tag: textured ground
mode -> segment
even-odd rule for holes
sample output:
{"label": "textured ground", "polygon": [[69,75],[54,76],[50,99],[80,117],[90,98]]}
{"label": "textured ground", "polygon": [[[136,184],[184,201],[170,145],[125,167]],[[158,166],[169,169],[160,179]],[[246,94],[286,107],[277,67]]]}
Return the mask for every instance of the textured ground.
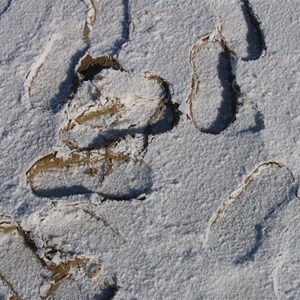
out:
{"label": "textured ground", "polygon": [[297,0],[280,1],[236,0],[170,1],[103,0],[28,1],[6,0],[0,4],[0,93],[2,101],[0,124],[0,173],[1,187],[0,210],[0,299],[300,299],[300,201],[298,195],[300,168],[300,70],[300,8]]}

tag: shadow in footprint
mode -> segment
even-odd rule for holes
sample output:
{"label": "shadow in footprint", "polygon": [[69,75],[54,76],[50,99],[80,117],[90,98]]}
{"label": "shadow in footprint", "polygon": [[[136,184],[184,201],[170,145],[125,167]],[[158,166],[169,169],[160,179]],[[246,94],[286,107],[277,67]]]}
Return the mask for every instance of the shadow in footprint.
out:
{"label": "shadow in footprint", "polygon": [[94,149],[103,148],[108,146],[115,142],[116,142],[120,139],[124,138],[128,135],[135,136],[133,135],[140,134],[144,134],[146,130],[145,128],[142,127],[140,128],[117,129],[114,129],[108,130],[100,134],[93,139],[87,146],[88,147],[80,147],[80,151],[90,150]]}
{"label": "shadow in footprint", "polygon": [[283,200],[272,207],[271,207],[268,213],[263,217],[262,222],[255,225],[254,227],[256,234],[255,241],[252,247],[243,255],[242,255],[235,260],[234,263],[238,265],[246,263],[250,261],[254,261],[255,256],[258,251],[260,248],[263,242],[264,234],[264,228],[265,228],[268,221],[275,217],[279,210],[286,206],[293,198],[296,193],[297,193],[298,188],[299,187],[295,185],[295,186],[291,188],[285,198],[281,199]]}
{"label": "shadow in footprint", "polygon": [[182,114],[179,108],[179,104],[172,102],[172,100],[169,83],[163,79],[157,76],[154,76],[153,79],[159,82],[164,92],[163,101],[162,99],[160,103],[155,114],[152,119],[149,123],[149,129],[148,133],[154,135],[163,133],[171,130],[178,125],[178,123]]}
{"label": "shadow in footprint", "polygon": [[197,129],[202,132],[212,134],[219,134],[226,129],[229,125],[235,121],[236,117],[238,102],[238,98],[240,94],[240,89],[235,80],[234,67],[234,56],[223,40],[219,41],[211,41],[207,38],[203,38],[199,44],[194,45],[191,51],[190,59],[193,70],[191,90],[189,97],[190,113],[191,119]]}
{"label": "shadow in footprint", "polygon": [[255,260],[257,254],[261,248],[265,239],[264,229],[268,226],[269,222],[277,216],[282,210],[295,196],[298,186],[295,185],[294,177],[286,167],[279,163],[275,162],[267,162],[258,166],[244,181],[240,188],[230,195],[228,199],[221,204],[210,220],[208,228],[207,243],[212,255],[216,255],[216,259],[230,262],[238,265],[242,265]]}
{"label": "shadow in footprint", "polygon": [[145,148],[147,147],[149,135],[156,135],[164,133],[171,130],[176,127],[179,121],[181,113],[178,109],[179,104],[175,103],[162,101],[161,105],[158,107],[157,112],[158,116],[149,122],[146,126],[137,128],[133,127],[126,129],[116,129],[106,130],[105,132],[99,133],[99,135],[93,138],[89,144],[85,147],[80,147],[80,151],[90,150],[95,149],[102,148],[110,145],[111,143],[116,142],[120,139],[124,138],[129,135],[133,137],[136,135],[140,134],[144,135],[145,142],[144,147]]}
{"label": "shadow in footprint", "polygon": [[84,186],[76,185],[72,185],[74,186],[65,187],[67,186],[58,187],[51,189],[37,189],[34,191],[38,196],[43,197],[51,198],[52,197],[62,197],[74,195],[79,194],[87,194],[92,192]]}
{"label": "shadow in footprint", "polygon": [[[82,151],[103,148],[108,146],[112,143],[124,138],[129,135],[133,137],[136,135],[143,135],[145,142],[143,151],[147,147],[149,135],[154,135],[161,134],[173,129],[178,124],[181,114],[178,103],[172,103],[169,83],[157,75],[146,72],[145,77],[147,83],[151,84],[155,83],[160,90],[160,93],[153,105],[149,100],[149,108],[152,113],[147,115],[147,110],[145,119],[141,121],[140,116],[136,116],[137,107],[143,103],[142,109],[146,108],[147,100],[137,96],[137,100],[132,100],[130,105],[126,107],[118,97],[113,92],[111,97],[119,100],[108,105],[98,106],[96,110],[89,111],[88,109],[74,119],[70,119],[65,127],[60,130],[60,137],[65,144],[72,150],[76,149]],[[78,82],[93,80],[96,75],[104,69],[112,69],[126,75],[126,73],[120,65],[115,60],[110,57],[104,57],[93,58],[87,55],[82,61],[78,71]],[[100,88],[95,98],[103,96]],[[129,111],[129,118],[125,115]],[[142,110],[139,114],[143,115]]]}
{"label": "shadow in footprint", "polygon": [[[35,194],[39,196],[40,197],[44,197],[49,198],[56,197],[60,198],[74,195],[87,194],[95,193],[92,191],[83,186],[77,185],[72,186],[67,187],[67,186],[58,187],[51,189],[39,189],[35,190]],[[142,189],[130,189],[125,193],[114,194],[112,193],[108,194],[99,192],[98,194],[105,198],[105,199],[118,200],[128,200],[133,199],[144,193],[145,193],[149,192],[150,186],[149,184],[149,187]]]}
{"label": "shadow in footprint", "polygon": [[13,0],[6,0],[8,1],[4,1],[4,3],[3,3],[1,8],[0,6],[0,16],[1,16],[5,13],[7,12],[11,5],[12,1]]}
{"label": "shadow in footprint", "polygon": [[[100,73],[104,69],[111,69],[123,71],[122,67],[121,67],[117,61],[112,58],[108,56],[101,56],[93,59],[90,55],[84,55],[89,47],[85,47],[85,48],[77,51],[73,56],[67,72],[67,76],[65,80],[60,84],[58,93],[51,99],[49,104],[50,108],[54,113],[59,111],[68,100],[72,99],[75,95],[79,86],[80,82],[85,81],[92,81],[96,75]],[[76,66],[80,60],[81,61],[80,65],[76,70]]]}
{"label": "shadow in footprint", "polygon": [[260,131],[265,129],[264,118],[262,113],[258,111],[255,114],[254,121],[254,125],[247,128],[247,129],[238,132],[240,133],[244,133],[248,132],[251,133],[255,133],[260,132]]}
{"label": "shadow in footprint", "polygon": [[153,135],[155,135],[163,133],[171,130],[178,125],[179,120],[182,113],[179,110],[179,105],[170,101],[166,102],[164,101],[158,109],[161,117],[155,122],[154,123],[149,125],[149,133]]}
{"label": "shadow in footprint", "polygon": [[110,55],[113,56],[117,56],[121,50],[124,45],[129,41],[130,35],[130,31],[131,15],[130,11],[129,0],[122,0],[123,10],[123,19],[121,23],[122,29],[121,33],[121,37],[114,42]]}
{"label": "shadow in footprint", "polygon": [[59,85],[59,89],[57,93],[49,102],[49,107],[51,111],[55,113],[59,111],[63,106],[66,102],[69,97],[73,94],[75,94],[78,86],[78,82],[75,78],[75,71],[74,71],[76,66],[87,50],[87,46],[83,49],[77,50],[75,54],[71,57],[69,67],[66,75],[66,79]]}
{"label": "shadow in footprint", "polygon": [[102,56],[94,58],[93,59],[90,55],[86,55],[82,60],[79,67],[78,67],[77,71],[80,77],[80,78],[76,77],[78,81],[92,81],[96,75],[100,73],[102,70],[106,69],[110,69],[124,71],[123,69],[117,61],[111,57],[107,56]]}
{"label": "shadow in footprint", "polygon": [[235,82],[235,76],[233,72],[232,63],[233,58],[231,56],[228,50],[225,47],[224,51],[219,54],[218,64],[217,68],[218,76],[222,90],[222,100],[215,120],[207,129],[208,133],[218,134],[227,128],[231,123],[235,121],[236,117],[238,98],[239,94],[239,90]]}
{"label": "shadow in footprint", "polygon": [[93,300],[110,300],[114,298],[117,293],[119,289],[116,279],[113,281],[115,281],[114,284],[110,285],[107,286],[101,293],[102,294],[98,294],[93,297]]}
{"label": "shadow in footprint", "polygon": [[261,246],[263,242],[263,230],[264,228],[262,224],[256,224],[254,227],[256,233],[255,240],[253,247],[244,255],[241,256],[234,261],[234,264],[239,265],[246,263],[250,261],[254,261],[254,258],[257,252]]}
{"label": "shadow in footprint", "polygon": [[242,60],[247,61],[255,60],[259,58],[263,53],[266,49],[266,43],[265,45],[264,35],[260,26],[260,23],[252,8],[252,7],[248,0],[241,0],[241,6],[248,32],[247,33],[246,37],[248,45],[247,50],[248,54],[247,56],[242,58]]}

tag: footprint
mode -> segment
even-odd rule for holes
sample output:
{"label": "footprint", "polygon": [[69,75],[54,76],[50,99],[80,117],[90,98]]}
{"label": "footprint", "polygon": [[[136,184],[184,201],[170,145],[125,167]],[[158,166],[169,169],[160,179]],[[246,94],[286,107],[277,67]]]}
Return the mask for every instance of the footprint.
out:
{"label": "footprint", "polygon": [[274,162],[266,162],[255,168],[245,179],[242,185],[223,203],[220,206],[209,221],[206,239],[206,245],[210,254],[220,260],[227,261],[237,264],[243,264],[254,260],[266,236],[265,230],[270,219],[274,218],[283,206],[288,203],[294,192],[294,178],[288,169],[280,163]]}
{"label": "footprint", "polygon": [[[85,0],[85,2],[89,2],[90,11],[88,15],[97,16],[86,24],[84,32],[85,40],[90,42],[90,48],[93,53],[105,53],[117,58],[120,52],[127,44],[131,38],[132,25],[131,14],[131,1],[127,0],[118,1],[113,3],[109,0],[100,1],[90,0]],[[88,33],[92,30],[92,34]]]}
{"label": "footprint", "polygon": [[240,57],[245,61],[256,60],[263,54],[266,48],[263,31],[261,30],[260,22],[251,5],[249,0],[234,0],[229,2],[223,1],[215,1],[214,6],[215,10],[219,17],[222,28],[222,34],[225,38],[228,46]]}
{"label": "footprint", "polygon": [[157,75],[147,72],[142,76],[126,72],[115,60],[107,56],[93,58],[87,54],[79,64],[74,78],[73,91],[69,99],[66,113],[67,121],[60,131],[59,137],[63,145],[59,153],[47,155],[36,161],[27,173],[28,184],[36,195],[44,197],[60,197],[78,194],[97,193],[106,198],[115,199],[132,199],[150,190],[152,185],[150,167],[143,162],[142,158],[148,145],[148,137],[170,130],[177,125],[180,115],[177,104],[172,102],[168,83]]}
{"label": "footprint", "polygon": [[[27,101],[30,101],[32,107],[44,110],[51,110],[52,112],[56,112],[61,108],[72,92],[73,86],[73,82],[74,70],[79,60],[84,54],[86,50],[86,47],[81,40],[77,40],[69,39],[60,34],[53,34],[47,42],[41,54],[32,65],[26,77],[24,85]],[[64,52],[67,46],[69,48],[68,55]]]}
{"label": "footprint", "polygon": [[42,283],[41,273],[43,272],[43,267],[33,252],[25,241],[18,226],[8,218],[3,218],[2,216],[0,223],[0,261],[1,269],[0,267],[1,278],[9,288],[15,298],[12,299],[39,299],[39,287]]}
{"label": "footprint", "polygon": [[[198,130],[206,133],[215,134],[219,134],[236,120],[238,104],[238,99],[240,95],[240,89],[236,82],[233,61],[239,57],[246,61],[258,59],[266,50],[263,32],[260,27],[260,23],[252,8],[248,0],[234,0],[234,4],[223,1],[214,1],[214,8],[219,17],[220,21],[217,29],[215,33],[209,37],[205,37],[198,43],[193,46],[190,55],[190,61],[192,68],[192,80],[191,91],[189,96],[190,116],[193,123]],[[263,117],[259,112],[254,117],[254,124],[248,128],[239,130],[242,132],[258,132],[264,128]],[[249,124],[253,123],[251,119]]]}
{"label": "footprint", "polygon": [[[38,247],[35,240],[30,236],[30,232],[25,231],[19,224],[15,223],[9,218],[1,217],[0,222],[0,278],[6,288],[5,292],[12,295],[12,299],[50,299],[63,299],[62,295],[70,295],[76,290],[76,296],[82,295],[87,299],[91,299],[96,295],[105,295],[112,290],[116,293],[117,289],[116,280],[111,276],[103,272],[101,264],[97,259],[75,256],[67,252],[62,252],[56,247],[56,253],[62,254],[59,260],[58,259],[50,261],[46,258],[37,255]],[[0,285],[0,292],[3,290]]]}
{"label": "footprint", "polygon": [[244,99],[239,104],[239,106],[238,111],[236,115],[236,120],[231,126],[231,132],[234,134],[242,134],[246,133],[250,134],[254,134],[264,130],[265,126],[264,121],[264,115],[259,110],[257,105],[255,102],[246,98]]}
{"label": "footprint", "polygon": [[118,289],[117,283],[114,277],[108,277],[103,272],[101,262],[95,259],[75,257],[57,265],[51,265],[52,276],[44,279],[40,289],[40,295],[42,299],[65,299],[66,295],[68,299],[78,299],[78,295],[83,299],[101,299],[106,295],[108,291],[116,293]]}
{"label": "footprint", "polygon": [[[75,69],[79,61],[86,53],[88,46],[84,43],[82,35],[83,24],[86,7],[83,2],[74,3],[67,6],[61,3],[52,4],[47,6],[47,19],[49,23],[55,6],[65,17],[55,24],[50,24],[54,31],[50,36],[43,36],[44,43],[29,69],[24,84],[25,94],[22,100],[26,103],[30,103],[32,108],[39,110],[37,111],[49,110],[52,112],[57,112],[62,108],[72,91]],[[41,21],[36,20],[36,26],[40,28]],[[91,20],[88,16],[86,20]]]}
{"label": "footprint", "polygon": [[[110,278],[109,280],[100,278],[100,280],[92,280],[95,278],[91,278],[91,275],[84,270],[84,267],[78,267],[80,268],[73,269],[71,275],[70,279],[63,281],[52,293],[48,294],[53,297],[54,295],[54,299],[78,299],[79,294],[81,299],[113,299],[117,292],[119,288],[117,284],[117,280],[114,278]],[[79,281],[76,277],[80,278]]]}
{"label": "footprint", "polygon": [[28,183],[33,192],[38,196],[45,197],[60,197],[78,194],[93,193],[97,193],[107,198],[114,199],[130,199],[135,197],[148,191],[152,184],[150,167],[142,161],[132,160],[127,155],[116,155],[108,153],[104,154],[97,152],[86,151],[78,154],[71,154],[68,158],[58,157],[57,154],[50,154],[36,161],[27,173],[27,177]]}
{"label": "footprint", "polygon": [[[44,257],[50,262],[56,261],[60,262],[62,259],[61,254],[66,252],[75,253],[84,253],[89,256],[96,257],[101,253],[107,253],[114,249],[118,249],[124,244],[125,240],[117,228],[114,227],[101,215],[96,214],[91,207],[87,207],[82,205],[70,205],[61,203],[56,205],[56,207],[38,214],[37,218],[39,221],[36,231],[38,236],[43,236],[43,241],[42,252]],[[82,237],[98,241],[95,243],[82,243]],[[61,220],[65,220],[65,223],[63,227],[61,225]]]}
{"label": "footprint", "polygon": [[4,14],[9,8],[11,4],[12,0],[3,0],[1,4],[0,2],[0,16]]}
{"label": "footprint", "polygon": [[4,279],[2,280],[0,274],[0,299],[6,300],[7,299],[11,300],[18,299],[16,293],[13,292],[9,286],[9,283],[4,281],[6,280]]}
{"label": "footprint", "polygon": [[300,228],[299,201],[299,197],[293,204],[289,214],[288,223],[288,229],[285,233],[281,242],[282,248],[279,254],[272,274],[274,290],[276,295],[277,299],[300,299],[300,280],[299,276],[300,272],[300,256],[299,258],[300,241],[299,232]]}
{"label": "footprint", "polygon": [[118,139],[127,135],[143,135],[156,134],[170,130],[178,123],[179,117],[178,105],[172,103],[169,90],[168,85],[163,79],[150,73],[146,73],[144,76],[136,75],[126,72],[114,61],[107,58],[105,60],[101,57],[93,59],[88,55],[82,62],[78,70],[78,81],[82,81],[73,100],[69,103],[67,124],[60,131],[60,138],[69,148],[84,150],[103,147]]}
{"label": "footprint", "polygon": [[235,81],[235,76],[233,71],[232,62],[233,56],[231,52],[227,47],[223,41],[211,40],[207,37],[193,46],[190,55],[190,60],[192,67],[192,85],[189,97],[190,115],[192,121],[198,130],[206,133],[219,134],[229,126],[235,119],[237,108],[237,102],[239,94],[239,89]]}

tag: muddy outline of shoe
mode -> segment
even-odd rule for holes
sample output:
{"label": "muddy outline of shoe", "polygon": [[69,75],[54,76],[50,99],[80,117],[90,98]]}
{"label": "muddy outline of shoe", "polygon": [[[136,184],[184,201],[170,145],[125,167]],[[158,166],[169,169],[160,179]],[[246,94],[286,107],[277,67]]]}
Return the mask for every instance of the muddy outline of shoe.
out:
{"label": "muddy outline of shoe", "polygon": [[[237,57],[234,51],[228,47],[222,35],[222,28],[217,28],[219,35],[217,38],[213,36],[206,36],[192,46],[190,53],[190,62],[192,69],[192,76],[191,89],[188,97],[188,101],[191,121],[198,130],[204,133],[213,134],[219,134],[227,128],[236,120],[236,115],[238,108],[238,99],[240,95],[240,89],[236,81],[233,65],[233,60]],[[224,70],[220,70],[222,66],[218,67],[217,72],[223,88],[222,97],[219,110],[214,121],[207,127],[198,124],[193,109],[193,101],[199,92],[201,82],[200,82],[195,61],[197,54],[203,49],[201,48],[210,45],[217,45],[221,51],[219,54],[219,63],[226,63]],[[224,106],[228,108],[229,105],[230,117],[223,121],[223,114]],[[225,95],[226,93],[231,95]]]}
{"label": "muddy outline of shoe", "polygon": [[[63,141],[65,145],[69,148],[69,156],[67,159],[60,157],[58,152],[51,153],[39,159],[31,166],[27,172],[27,182],[33,193],[38,196],[47,197],[58,197],[95,192],[109,199],[119,199],[128,200],[150,191],[152,183],[151,180],[151,169],[143,160],[145,154],[149,143],[149,137],[170,130],[178,124],[181,113],[178,109],[179,105],[171,101],[171,95],[168,82],[159,76],[146,71],[144,78],[150,81],[155,81],[163,92],[163,96],[160,100],[154,113],[147,122],[146,126],[139,128],[130,127],[125,130],[116,130],[112,137],[104,138],[104,142],[97,142],[91,147],[79,147],[70,141]],[[95,190],[91,190],[83,185],[61,186],[52,190],[43,189],[39,189],[34,182],[36,175],[47,176],[47,172],[63,171],[69,176],[78,167],[88,166],[81,175],[91,177],[99,176],[98,183],[100,187],[106,178],[114,172],[114,168],[116,164],[129,166],[130,164],[141,168],[142,175],[145,180],[144,185],[140,183],[137,188],[129,186],[127,193],[102,192]],[[65,103],[67,108],[73,100],[81,83],[85,81],[91,81],[105,69],[111,69],[117,72],[126,72],[115,59],[108,56],[102,56],[93,58],[87,53],[81,60],[77,67],[73,80],[73,87],[71,92]],[[111,116],[118,113],[122,106],[121,104],[116,102],[112,106],[102,107],[98,104],[97,109],[89,114],[84,112],[72,120],[68,119],[67,124],[60,129],[60,138],[63,133],[67,132],[76,126],[104,116]],[[129,155],[122,153],[114,153],[114,149],[120,141],[125,140],[128,135],[133,136],[137,133],[141,133],[144,138],[143,148],[139,159],[134,159]],[[102,164],[100,171],[94,168],[92,164]],[[139,172],[135,175],[139,176]]]}
{"label": "muddy outline of shoe", "polygon": [[[239,108],[244,103],[239,103],[238,99],[242,96],[240,88],[236,80],[234,69],[235,69],[236,60],[240,59],[246,62],[248,61],[260,59],[266,55],[267,48],[263,31],[261,27],[261,23],[249,0],[240,0],[240,8],[244,17],[244,21],[248,30],[247,34],[245,38],[248,44],[248,53],[246,57],[239,55],[238,49],[234,49],[231,44],[231,41],[226,39],[222,17],[218,14],[219,22],[216,28],[215,32],[202,38],[191,47],[189,59],[192,70],[191,89],[187,101],[189,105],[189,117],[196,128],[203,133],[212,134],[219,134],[228,128],[236,119],[236,115]],[[218,74],[220,80],[220,84],[223,89],[230,89],[231,99],[227,99],[225,93],[223,95],[223,99],[220,104],[219,111],[216,115],[215,121],[208,127],[201,126],[197,121],[193,109],[193,100],[199,92],[199,86],[202,84],[199,81],[199,77],[196,71],[195,57],[198,51],[201,51],[201,47],[211,43],[219,44],[222,49],[227,61],[226,65],[228,81],[226,80],[222,80],[222,75]],[[222,123],[222,118],[223,116],[222,107],[230,104],[231,116],[227,121]],[[256,124],[262,119],[262,114],[258,111],[256,112],[254,130],[246,130],[244,131],[257,132]],[[254,35],[255,40],[251,41],[250,35]],[[261,126],[262,130],[265,126]],[[252,53],[256,51],[258,53]],[[202,112],[196,112],[199,114]]]}
{"label": "muddy outline of shoe", "polygon": [[[11,235],[11,244],[7,245],[2,244],[2,246],[13,247],[22,245],[23,251],[20,259],[22,266],[29,267],[34,262],[33,270],[38,273],[38,280],[40,284],[39,291],[34,292],[39,294],[41,299],[55,298],[57,291],[66,283],[73,280],[72,271],[81,267],[83,275],[91,281],[93,286],[98,286],[96,292],[96,296],[102,297],[108,295],[115,295],[119,288],[116,277],[113,275],[101,279],[100,275],[102,262],[98,259],[82,255],[76,255],[70,252],[66,252],[54,245],[50,245],[44,248],[45,253],[59,253],[62,257],[60,262],[52,261],[49,257],[38,254],[37,250],[40,249],[36,240],[36,236],[33,236],[31,232],[23,228],[21,224],[10,217],[1,215],[0,218],[0,237],[4,238]],[[26,287],[23,291],[23,286],[17,285],[16,280],[11,274],[12,270],[2,269],[0,273],[0,279],[12,294],[10,299],[23,299],[24,293],[26,294]],[[23,269],[22,276],[28,275]],[[4,256],[10,256],[9,250]],[[44,289],[43,293],[41,293],[42,286]],[[83,278],[76,278],[77,281]],[[25,249],[28,252],[24,253]],[[25,283],[30,285],[30,282]]]}

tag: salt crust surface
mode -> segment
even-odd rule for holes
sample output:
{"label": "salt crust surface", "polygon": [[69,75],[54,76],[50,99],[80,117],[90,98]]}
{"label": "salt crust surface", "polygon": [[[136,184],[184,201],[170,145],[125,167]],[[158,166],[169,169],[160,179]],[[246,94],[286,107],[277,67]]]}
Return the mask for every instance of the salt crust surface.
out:
{"label": "salt crust surface", "polygon": [[[22,1],[6,0],[0,6],[0,93],[2,101],[0,124],[1,147],[0,298],[8,299],[12,294],[26,300],[49,296],[58,281],[57,288],[52,295],[55,299],[90,299],[112,295],[117,299],[296,299],[300,297],[300,249],[300,206],[297,192],[300,170],[300,141],[299,68],[300,58],[299,1],[249,1],[265,38],[265,49],[259,50],[257,30],[242,4],[248,1],[62,1]],[[145,126],[163,95],[160,84],[145,78],[149,72],[158,76],[169,84],[172,102],[177,103],[182,114],[178,123],[173,128],[149,136],[149,144],[144,152],[144,135],[128,136],[120,147],[133,161],[142,160],[151,170],[147,178],[148,189],[128,200],[106,198],[97,193],[72,195],[63,197],[39,197],[29,188],[26,173],[36,160],[54,152],[66,159],[74,152],[63,141],[59,132],[69,119],[75,119],[94,102],[95,89],[102,91],[104,99],[120,99],[124,105],[123,124],[120,119],[114,120],[114,128],[128,129],[134,123]],[[226,83],[220,77],[225,68],[215,55],[219,55],[220,47],[207,55],[200,50],[194,61],[204,62],[193,71],[192,48],[208,40],[207,49],[214,49],[209,43],[220,41],[235,52],[230,58],[231,72],[240,90],[234,120],[215,134],[200,131],[194,123],[209,127],[218,118],[219,106],[230,102],[222,92]],[[93,57],[108,55],[117,60],[125,71],[103,70],[99,75],[107,80],[81,81],[74,99],[65,102],[72,86],[72,75],[87,52]],[[122,185],[132,174],[111,172],[106,188],[110,191],[121,187],[128,195],[128,184]],[[83,146],[92,138],[91,125],[73,132]],[[193,73],[199,80],[199,91],[194,98],[195,117],[191,119],[190,98],[192,92]],[[59,266],[75,260],[63,281],[48,265]],[[72,178],[58,170],[54,180],[47,181],[47,186],[54,187],[58,181],[72,182]],[[83,34],[85,22],[89,29],[89,44],[84,43]]]}

